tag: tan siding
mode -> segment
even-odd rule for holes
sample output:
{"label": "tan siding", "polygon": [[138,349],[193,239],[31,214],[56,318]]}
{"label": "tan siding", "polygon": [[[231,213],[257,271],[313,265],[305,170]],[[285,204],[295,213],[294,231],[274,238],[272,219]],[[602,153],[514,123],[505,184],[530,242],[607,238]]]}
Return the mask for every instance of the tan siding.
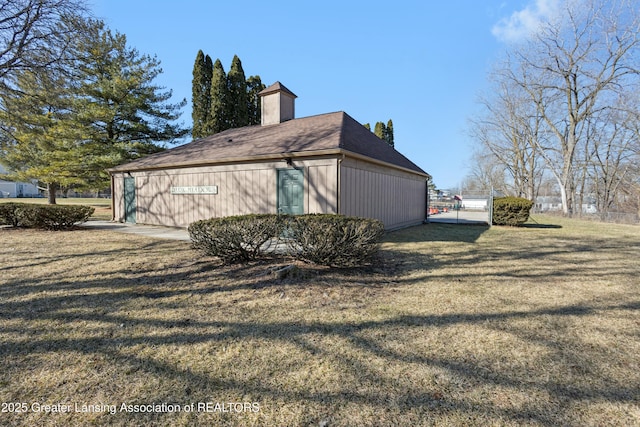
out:
{"label": "tan siding", "polygon": [[113,218],[115,221],[122,222],[124,221],[124,174],[115,174],[113,177],[113,186],[112,193],[114,210],[113,213]]}
{"label": "tan siding", "polygon": [[309,166],[307,173],[307,189],[306,193],[308,200],[308,204],[307,213],[337,213],[336,201],[337,197],[337,172],[336,163],[331,165]]}
{"label": "tan siding", "polygon": [[416,175],[362,161],[347,158],[341,165],[341,214],[375,218],[382,220],[388,230],[421,223],[425,216],[426,186],[425,179]]}
{"label": "tan siding", "polygon": [[251,174],[251,183],[253,192],[253,196],[249,198],[250,202],[249,211],[255,213],[259,213],[258,207],[259,203],[259,199],[261,195],[259,191],[260,185],[260,175],[259,171],[250,171],[247,173]]}
{"label": "tan siding", "polygon": [[[238,165],[223,165],[206,167],[137,172],[133,173],[136,178],[137,210],[137,222],[144,224],[154,224],[185,227],[192,222],[201,219],[249,213],[276,213],[277,196],[276,169],[286,167],[284,162],[255,163]],[[307,211],[311,203],[317,212],[335,212],[337,208],[336,173],[336,159],[327,158],[315,160],[296,160],[294,166],[304,168],[305,181],[312,177],[313,183],[305,194],[305,204]],[[117,173],[114,177],[114,218],[119,221],[124,221],[123,183],[124,176]],[[169,191],[172,186],[202,186],[205,185],[218,185],[218,195],[187,194],[173,195]]]}
{"label": "tan siding", "polygon": [[251,176],[251,171],[245,171],[239,175],[238,190],[239,188],[238,197],[238,201],[240,208],[241,214],[246,214],[250,213],[250,209],[251,199],[255,197],[252,185]]}
{"label": "tan siding", "polygon": [[319,176],[319,172],[317,167],[309,167],[307,171],[305,178],[305,203],[306,207],[305,212],[310,213],[316,213],[320,210],[321,200],[321,194],[316,194],[316,197],[311,197],[310,193],[314,190],[320,179]]}
{"label": "tan siding", "polygon": [[219,214],[221,217],[228,216],[231,211],[230,205],[231,201],[230,197],[225,196],[230,194],[231,185],[230,181],[230,177],[231,173],[227,171],[223,171],[221,174],[221,178],[219,187],[221,208]]}
{"label": "tan siding", "polygon": [[149,180],[147,176],[136,174],[131,174],[135,176],[136,198],[136,222],[146,222],[147,218],[149,214],[147,207],[148,199],[147,194],[149,194],[151,189],[149,185]]}
{"label": "tan siding", "polygon": [[256,209],[257,213],[267,213],[272,211],[269,198],[270,195],[274,190],[271,189],[272,179],[273,174],[266,171],[262,171],[259,175],[259,183],[257,187],[258,191],[257,197],[258,201]]}

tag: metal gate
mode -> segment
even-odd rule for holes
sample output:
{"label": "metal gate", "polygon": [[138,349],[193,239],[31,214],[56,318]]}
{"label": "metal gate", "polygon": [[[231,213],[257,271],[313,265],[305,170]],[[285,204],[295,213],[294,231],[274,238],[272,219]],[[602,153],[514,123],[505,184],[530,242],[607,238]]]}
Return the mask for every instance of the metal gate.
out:
{"label": "metal gate", "polygon": [[484,191],[475,191],[471,193],[430,195],[429,199],[428,216],[429,222],[435,222],[459,224],[482,224],[491,225],[493,213],[493,189]]}

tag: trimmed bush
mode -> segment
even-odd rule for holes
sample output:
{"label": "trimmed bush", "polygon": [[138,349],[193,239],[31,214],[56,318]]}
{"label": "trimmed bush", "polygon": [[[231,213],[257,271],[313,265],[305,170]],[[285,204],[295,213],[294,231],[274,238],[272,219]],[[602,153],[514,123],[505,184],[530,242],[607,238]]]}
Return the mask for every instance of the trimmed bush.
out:
{"label": "trimmed bush", "polygon": [[17,208],[24,204],[11,202],[9,203],[0,203],[0,225],[10,225],[14,227],[19,227],[19,219],[17,211]]}
{"label": "trimmed bush", "polygon": [[[85,222],[88,220],[95,210],[93,207],[78,205],[48,205],[17,203],[10,203],[6,204],[0,204],[0,222],[18,227],[36,228],[50,230],[67,230],[72,228],[77,224]],[[8,207],[5,205],[12,205]]]}
{"label": "trimmed bush", "polygon": [[292,217],[289,223],[289,245],[291,254],[301,260],[327,266],[346,267],[357,266],[369,261],[378,250],[380,240],[384,233],[384,224],[379,220],[328,214],[311,214]]}
{"label": "trimmed bush", "polygon": [[502,197],[493,199],[493,224],[498,225],[518,226],[524,224],[529,219],[530,211],[533,205],[533,202],[527,199],[514,197]]}
{"label": "trimmed bush", "polygon": [[383,223],[377,220],[328,214],[295,216],[268,214],[261,214],[209,219],[193,222],[188,229],[194,247],[207,255],[219,257],[224,263],[243,262],[274,254],[275,247],[282,242],[286,242],[289,255],[297,259],[323,265],[345,267],[361,265],[369,260],[379,250],[379,242],[384,232]]}
{"label": "trimmed bush", "polygon": [[221,258],[224,263],[230,263],[253,260],[265,254],[268,242],[280,235],[282,223],[277,215],[265,214],[252,214],[247,215],[218,218],[197,221],[189,225],[188,231],[194,247],[209,255]]}
{"label": "trimmed bush", "polygon": [[95,210],[93,207],[78,205],[38,205],[24,204],[17,209],[18,213],[20,225],[25,227],[52,230],[67,230],[72,228],[77,224],[88,221],[88,220]]}

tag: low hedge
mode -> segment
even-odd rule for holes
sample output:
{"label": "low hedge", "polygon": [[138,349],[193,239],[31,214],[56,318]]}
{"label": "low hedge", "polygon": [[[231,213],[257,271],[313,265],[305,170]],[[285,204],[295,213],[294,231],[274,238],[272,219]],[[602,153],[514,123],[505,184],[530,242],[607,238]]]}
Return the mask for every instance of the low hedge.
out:
{"label": "low hedge", "polygon": [[380,240],[384,233],[384,227],[381,221],[372,219],[325,214],[294,216],[289,223],[290,235],[288,241],[291,254],[298,259],[316,264],[341,267],[347,267],[361,265],[371,259],[378,250]]}
{"label": "low hedge", "polygon": [[275,237],[279,236],[282,228],[282,223],[276,215],[264,214],[247,215],[224,217],[197,221],[189,225],[188,231],[194,247],[208,255],[217,256],[227,263],[253,260],[265,254],[266,250],[265,245]]}
{"label": "low hedge", "polygon": [[493,199],[493,224],[498,225],[518,226],[524,224],[529,219],[530,211],[533,205],[533,202],[527,199],[514,197],[501,197]]}
{"label": "low hedge", "polygon": [[297,259],[322,265],[346,267],[360,265],[367,261],[377,252],[380,239],[384,232],[384,225],[377,220],[336,215],[305,215],[295,216],[268,214],[254,214],[197,221],[189,225],[188,230],[194,247],[207,255],[219,257],[225,263],[241,262],[274,255],[276,247],[287,247],[285,253]]}
{"label": "low hedge", "polygon": [[48,205],[17,203],[7,203],[5,204],[0,204],[0,223],[17,227],[36,228],[50,230],[67,230],[72,228],[76,225],[87,221],[96,210],[92,207],[81,205]]}
{"label": "low hedge", "polygon": [[18,227],[20,223],[18,212],[18,208],[25,204],[17,203],[10,202],[8,203],[0,203],[0,225],[10,225],[14,227]]}

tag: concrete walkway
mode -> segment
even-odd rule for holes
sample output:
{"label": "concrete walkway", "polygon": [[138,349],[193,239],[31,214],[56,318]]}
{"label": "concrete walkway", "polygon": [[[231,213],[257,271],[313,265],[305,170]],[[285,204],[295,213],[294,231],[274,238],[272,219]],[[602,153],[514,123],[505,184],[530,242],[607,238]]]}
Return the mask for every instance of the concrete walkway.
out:
{"label": "concrete walkway", "polygon": [[488,224],[488,212],[464,211],[450,211],[445,213],[441,213],[429,216],[429,222],[437,223],[462,224]]}
{"label": "concrete walkway", "polygon": [[94,221],[92,220],[80,225],[80,227],[104,230],[112,230],[112,231],[132,234],[136,234],[155,238],[177,240],[190,241],[189,235],[187,229],[183,228],[177,228],[147,225],[114,222],[108,221]]}

